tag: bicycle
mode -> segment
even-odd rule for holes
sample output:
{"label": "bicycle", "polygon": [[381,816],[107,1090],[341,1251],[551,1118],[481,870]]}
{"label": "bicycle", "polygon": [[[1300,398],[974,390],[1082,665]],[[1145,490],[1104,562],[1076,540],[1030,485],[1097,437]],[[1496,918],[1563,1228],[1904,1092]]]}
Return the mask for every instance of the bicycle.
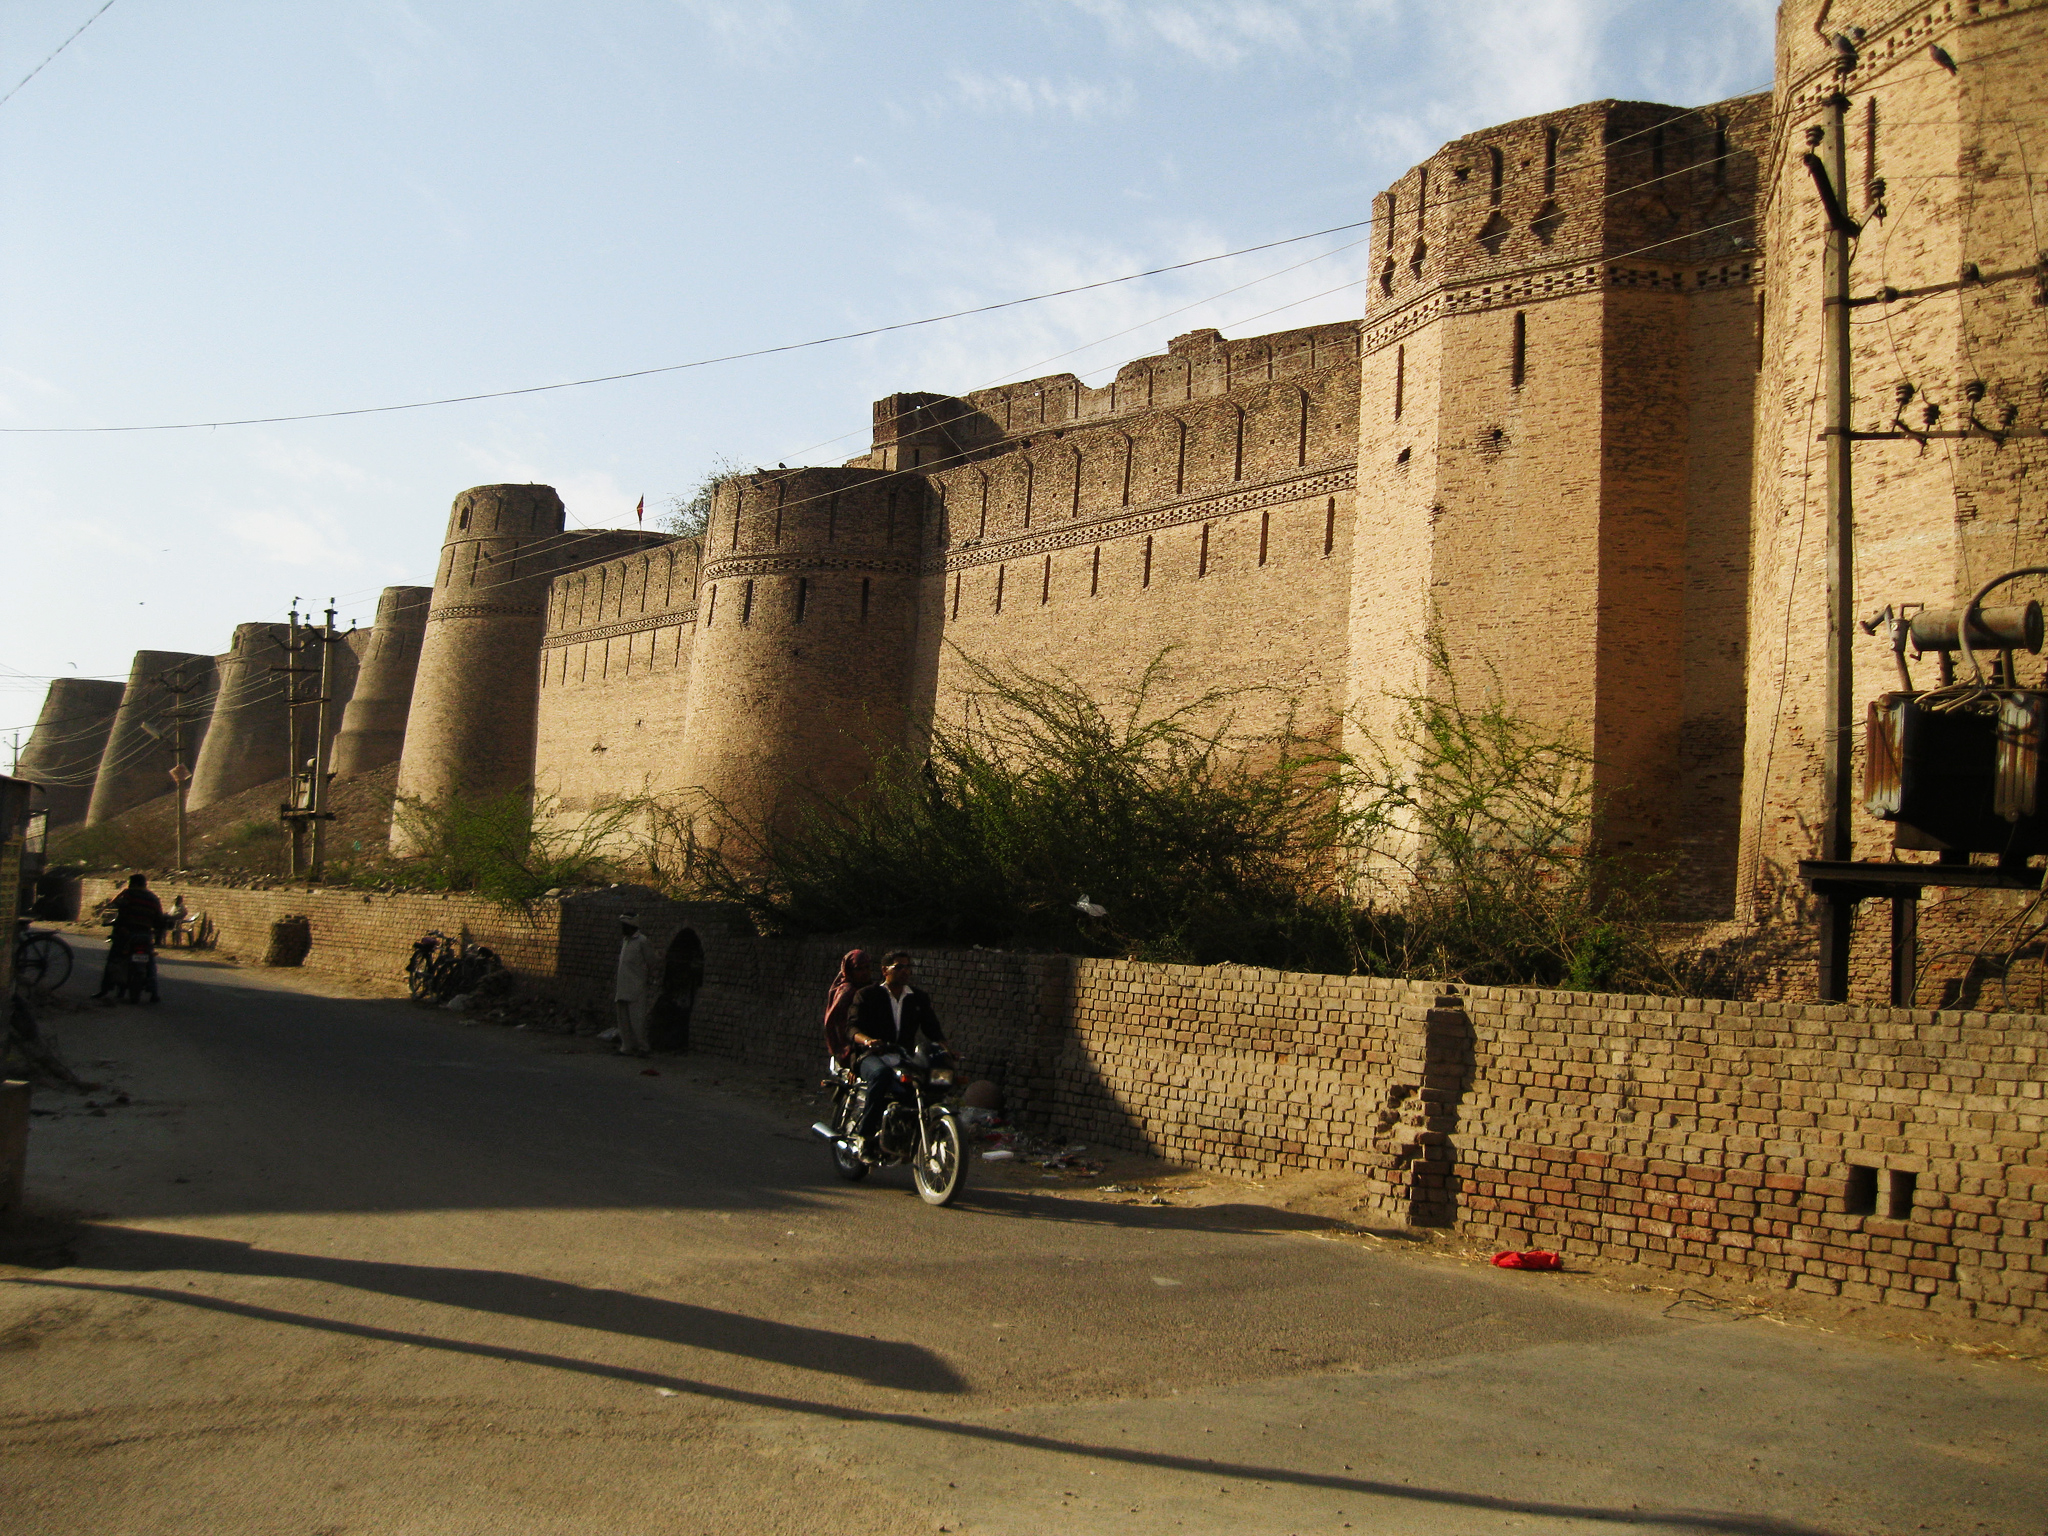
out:
{"label": "bicycle", "polygon": [[55,932],[30,930],[25,919],[19,922],[13,960],[15,977],[31,992],[50,992],[63,985],[73,970],[73,953],[69,945]]}

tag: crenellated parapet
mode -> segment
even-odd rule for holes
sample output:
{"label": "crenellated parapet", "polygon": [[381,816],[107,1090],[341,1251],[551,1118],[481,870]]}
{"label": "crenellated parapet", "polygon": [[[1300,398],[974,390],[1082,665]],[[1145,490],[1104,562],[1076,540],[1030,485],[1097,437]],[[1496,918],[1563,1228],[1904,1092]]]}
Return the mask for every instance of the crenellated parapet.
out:
{"label": "crenellated parapet", "polygon": [[1242,340],[1227,340],[1212,329],[1178,338],[1164,355],[1124,366],[1114,383],[1095,393],[1090,414],[1041,426],[1026,385],[999,399],[990,391],[970,397],[987,416],[1012,423],[1001,452],[931,472],[932,514],[927,525],[927,558],[936,568],[955,572],[1085,543],[1144,537],[1234,511],[1348,489],[1356,450],[1358,327],[1346,322]]}

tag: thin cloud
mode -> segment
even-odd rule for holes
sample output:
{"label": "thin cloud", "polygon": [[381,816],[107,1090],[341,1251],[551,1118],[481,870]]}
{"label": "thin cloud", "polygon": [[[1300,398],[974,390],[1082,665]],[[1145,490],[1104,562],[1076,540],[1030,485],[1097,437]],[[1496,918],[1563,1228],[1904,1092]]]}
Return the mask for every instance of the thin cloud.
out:
{"label": "thin cloud", "polygon": [[803,43],[806,33],[792,6],[784,0],[677,0],[682,10],[697,21],[729,59],[754,64],[779,61]]}
{"label": "thin cloud", "polygon": [[1134,90],[1127,79],[1110,86],[1069,79],[1058,83],[1046,77],[1029,79],[1009,74],[992,74],[956,68],[948,74],[948,90],[934,101],[936,106],[960,106],[985,115],[1062,116],[1080,121],[1129,115],[1134,103]]}

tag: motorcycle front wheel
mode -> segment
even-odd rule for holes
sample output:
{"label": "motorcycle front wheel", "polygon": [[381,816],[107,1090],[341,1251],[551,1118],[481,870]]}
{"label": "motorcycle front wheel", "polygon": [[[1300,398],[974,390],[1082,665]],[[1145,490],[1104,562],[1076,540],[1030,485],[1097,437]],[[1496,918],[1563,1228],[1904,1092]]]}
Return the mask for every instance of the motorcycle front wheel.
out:
{"label": "motorcycle front wheel", "polygon": [[964,1143],[956,1118],[949,1113],[934,1113],[926,1121],[926,1146],[913,1163],[913,1179],[920,1197],[928,1204],[941,1207],[952,1204],[966,1184],[966,1160]]}

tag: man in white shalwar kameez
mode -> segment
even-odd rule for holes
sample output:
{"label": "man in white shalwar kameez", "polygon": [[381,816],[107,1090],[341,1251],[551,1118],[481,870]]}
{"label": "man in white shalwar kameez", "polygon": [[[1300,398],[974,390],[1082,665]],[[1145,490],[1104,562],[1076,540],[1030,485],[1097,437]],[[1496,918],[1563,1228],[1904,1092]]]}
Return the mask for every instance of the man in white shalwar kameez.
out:
{"label": "man in white shalwar kameez", "polygon": [[649,1054],[647,1023],[652,962],[652,945],[637,925],[637,913],[621,914],[622,942],[617,966],[615,990],[619,1053],[645,1057]]}

